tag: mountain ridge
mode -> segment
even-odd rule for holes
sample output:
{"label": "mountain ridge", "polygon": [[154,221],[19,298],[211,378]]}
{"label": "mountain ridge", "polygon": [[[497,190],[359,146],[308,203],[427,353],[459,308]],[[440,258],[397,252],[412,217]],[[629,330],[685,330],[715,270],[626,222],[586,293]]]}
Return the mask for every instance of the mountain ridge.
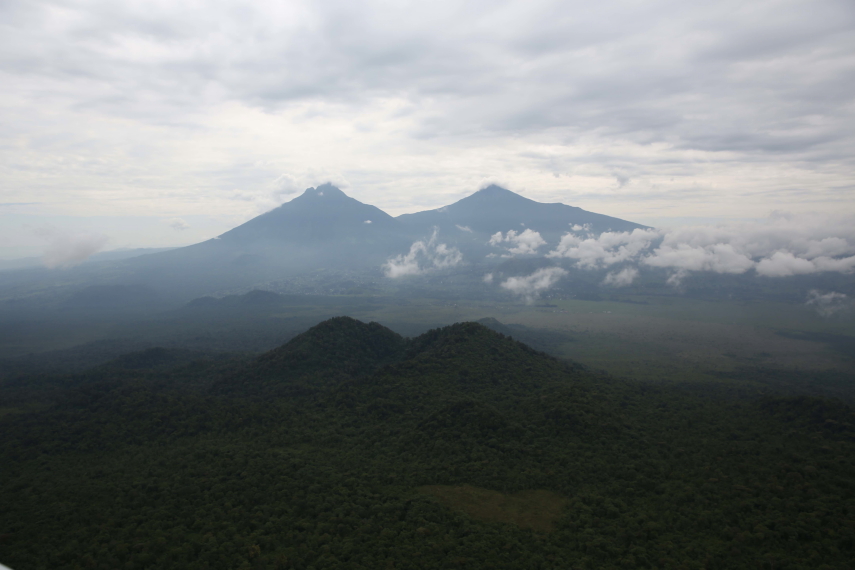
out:
{"label": "mountain ridge", "polygon": [[[378,272],[392,259],[419,254],[428,255],[427,264],[434,265],[432,246],[452,255],[455,265],[495,264],[507,252],[490,241],[498,231],[510,235],[528,230],[540,232],[540,252],[555,247],[564,233],[583,227],[594,233],[610,230],[628,231],[645,226],[558,203],[552,204],[540,203],[495,185],[487,187],[443,208],[392,217],[378,208],[350,197],[334,185],[328,183],[304,191],[301,195],[212,239],[185,247],[138,257],[125,262],[122,281],[170,291],[181,302],[219,292],[239,290],[320,270]],[[534,250],[523,257],[539,256]]]}
{"label": "mountain ridge", "polygon": [[589,226],[592,232],[599,233],[606,231],[630,231],[647,227],[642,225],[560,203],[544,203],[533,200],[496,185],[490,185],[452,204],[435,209],[398,216],[397,219],[409,225],[433,225],[450,229],[454,227],[464,227],[476,232],[491,234],[502,231],[531,229],[538,232],[549,241],[557,240],[574,225]]}
{"label": "mountain ridge", "polygon": [[303,194],[220,235],[218,239],[228,242],[244,243],[256,240],[287,239],[304,242],[308,236],[311,240],[327,241],[339,238],[346,233],[364,240],[384,229],[391,229],[395,227],[394,218],[373,205],[365,204],[347,195],[338,188],[328,183],[314,188],[308,188]]}

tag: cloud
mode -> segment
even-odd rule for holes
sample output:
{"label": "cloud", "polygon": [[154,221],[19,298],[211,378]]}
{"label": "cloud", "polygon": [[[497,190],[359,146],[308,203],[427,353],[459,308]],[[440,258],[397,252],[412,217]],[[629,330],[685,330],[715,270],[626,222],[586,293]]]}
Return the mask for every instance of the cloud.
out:
{"label": "cloud", "polygon": [[307,187],[301,183],[298,179],[291,175],[283,173],[274,180],[272,194],[274,200],[278,203],[283,202],[285,198],[299,193]]}
{"label": "cloud", "polygon": [[[370,0],[356,7],[343,2],[259,2],[236,11],[238,3],[161,5],[150,10],[137,3],[120,3],[109,10],[93,10],[87,2],[70,0],[61,13],[36,0],[26,10],[13,1],[3,12],[9,26],[4,52],[7,71],[58,80],[67,75],[90,88],[77,96],[111,106],[114,113],[185,109],[230,99],[272,110],[301,101],[350,101],[403,95],[414,103],[442,93],[444,116],[435,112],[421,118],[419,128],[429,133],[464,132],[478,125],[488,133],[570,126],[602,130],[635,140],[663,140],[670,132],[675,147],[780,152],[845,136],[843,130],[824,117],[844,117],[848,96],[828,87],[847,66],[851,40],[843,33],[853,21],[845,2],[796,0],[782,16],[771,3],[749,13],[734,13],[722,5],[687,6],[665,0],[644,3],[620,2],[592,7],[555,0],[472,5],[441,1],[425,5],[407,1],[394,6]],[[109,101],[110,90],[97,84],[129,88],[118,101]],[[629,176],[631,169],[618,164],[609,166],[610,176]],[[77,38],[85,29],[90,35],[85,42]]]}
{"label": "cloud", "polygon": [[396,278],[412,275],[417,275],[433,269],[441,269],[455,266],[461,263],[463,258],[461,253],[456,247],[450,247],[443,243],[437,243],[438,229],[435,228],[429,240],[425,241],[417,241],[412,244],[408,253],[391,258],[383,265],[384,272],[387,277]]}
{"label": "cloud", "polygon": [[181,218],[175,218],[164,220],[164,223],[176,231],[183,231],[191,228],[190,224]]}
{"label": "cloud", "polygon": [[510,243],[512,246],[507,248],[508,254],[507,256],[518,255],[535,254],[539,248],[547,243],[541,236],[539,232],[530,229],[526,229],[520,233],[510,229],[504,236],[501,231],[493,234],[488,243],[494,246],[499,246],[505,243]]}
{"label": "cloud", "polygon": [[769,258],[761,260],[756,267],[758,274],[769,277],[780,277],[829,271],[831,272],[850,273],[855,269],[855,256],[837,259],[824,256],[808,259],[797,257],[788,251],[778,251]]}
{"label": "cloud", "polygon": [[[275,203],[313,184],[311,173],[334,165],[363,193],[358,199],[400,213],[439,206],[490,177],[529,191],[530,198],[582,201],[577,189],[585,188],[584,207],[622,217],[707,215],[745,217],[762,215],[772,203],[832,210],[852,204],[851,156],[855,156],[855,109],[852,105],[853,10],[848,0],[798,0],[752,3],[751,10],[734,10],[732,3],[660,0],[593,3],[560,0],[489,2],[288,1],[138,2],[11,0],[0,3],[0,77],[0,146],[3,150],[5,202],[36,200],[70,215],[73,210],[97,209],[124,216],[149,203],[175,212],[242,216],[264,198]],[[259,199],[241,207],[219,195],[237,187]]]}
{"label": "cloud", "polygon": [[811,290],[808,294],[808,298],[806,305],[814,307],[819,315],[825,317],[829,317],[850,312],[855,304],[848,296],[842,293],[834,292],[830,292],[823,294],[816,290]]}
{"label": "cloud", "polygon": [[555,250],[547,254],[547,257],[577,259],[577,266],[590,269],[617,263],[636,260],[656,240],[661,238],[661,233],[656,230],[645,230],[637,229],[630,232],[605,232],[595,237],[582,238],[569,232],[563,236]]}
{"label": "cloud", "polygon": [[371,224],[373,223],[372,220],[366,220],[362,223],[367,224]]}
{"label": "cloud", "polygon": [[683,279],[690,273],[684,269],[679,269],[671,274],[666,281],[667,284],[671,286],[676,288],[680,288],[682,284]]}
{"label": "cloud", "polygon": [[69,268],[80,264],[94,254],[102,250],[109,240],[107,236],[98,233],[75,231],[76,232],[50,227],[43,227],[35,230],[36,235],[48,241],[47,248],[42,258],[44,265],[49,268]]}
{"label": "cloud", "polygon": [[483,282],[488,284],[492,283],[494,278],[494,274],[492,273],[488,273],[483,276]]}
{"label": "cloud", "polygon": [[637,277],[639,273],[638,269],[632,267],[628,267],[620,271],[608,273],[603,282],[604,285],[616,287],[624,287],[630,285]]}
{"label": "cloud", "polygon": [[457,224],[456,227],[460,230],[465,232],[472,233],[473,231],[470,227]]}
{"label": "cloud", "polygon": [[855,271],[855,220],[847,216],[783,215],[777,212],[764,221],[716,226],[692,226],[668,230],[635,230],[631,232],[604,232],[598,236],[589,234],[585,238],[569,232],[564,235],[555,249],[548,253],[548,257],[576,260],[576,267],[591,269],[608,267],[617,263],[623,263],[675,270],[667,282],[677,287],[689,272],[707,271],[724,274],[742,274],[752,270],[763,277],[781,277],[822,272],[850,273]]}
{"label": "cloud", "polygon": [[530,275],[524,276],[512,277],[501,283],[501,287],[506,289],[515,294],[524,298],[527,303],[532,303],[537,296],[542,292],[551,288],[563,277],[569,273],[565,270],[558,267],[549,267],[539,269]]}
{"label": "cloud", "polygon": [[816,267],[812,261],[797,257],[792,253],[785,251],[779,251],[774,253],[771,257],[761,260],[757,265],[757,270],[758,274],[770,277],[780,277],[812,273],[816,272]]}
{"label": "cloud", "polygon": [[718,273],[727,273],[738,274],[746,272],[755,266],[754,261],[742,253],[735,250],[732,244],[718,243],[703,247],[693,247],[688,244],[664,245],[658,248],[650,255],[643,259],[643,263],[650,266],[676,269],[686,271],[710,271]]}

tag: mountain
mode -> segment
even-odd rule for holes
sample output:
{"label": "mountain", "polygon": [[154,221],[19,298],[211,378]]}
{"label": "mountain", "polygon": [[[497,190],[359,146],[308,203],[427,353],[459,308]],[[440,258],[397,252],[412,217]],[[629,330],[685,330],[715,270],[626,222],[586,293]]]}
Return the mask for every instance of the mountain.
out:
{"label": "mountain", "polygon": [[439,240],[457,247],[467,258],[480,260],[502,251],[489,243],[491,237],[498,232],[505,234],[512,230],[518,234],[526,230],[537,231],[546,244],[540,248],[540,253],[544,253],[558,244],[562,236],[574,227],[585,227],[588,231],[598,234],[605,231],[631,231],[645,226],[616,218],[586,211],[580,208],[558,203],[538,203],[494,184],[454,203],[437,209],[399,216],[395,218],[414,235],[429,236],[436,229]]}
{"label": "mountain", "polygon": [[225,289],[244,287],[263,282],[291,277],[309,271],[322,269],[349,270],[380,266],[390,257],[408,249],[412,241],[405,228],[393,218],[378,208],[357,201],[329,183],[305,191],[302,195],[211,240],[162,253],[135,258],[128,263],[137,281],[170,289],[185,297],[202,295]]}
{"label": "mountain", "polygon": [[605,231],[631,231],[645,226],[560,203],[545,203],[537,202],[495,185],[491,185],[453,204],[437,209],[402,215],[396,219],[408,227],[424,232],[427,228],[438,227],[444,234],[453,235],[470,230],[474,233],[490,235],[511,230],[522,231],[528,228],[539,232],[548,243],[555,242],[574,225],[589,226],[591,231],[598,234]]}
{"label": "mountain", "polygon": [[403,356],[405,341],[401,336],[375,322],[366,324],[349,317],[337,317],[320,323],[292,339],[282,346],[262,355],[250,369],[223,380],[215,386],[216,392],[249,395],[291,395],[313,391],[373,372],[385,364],[399,360]]}
{"label": "mountain", "polygon": [[389,237],[387,233],[399,231],[400,227],[395,219],[376,207],[359,202],[331,184],[326,184],[313,188],[309,188],[302,195],[219,236],[221,242],[247,245],[267,241],[282,242],[307,245],[345,243],[360,243],[368,245]]}
{"label": "mountain", "polygon": [[[487,187],[455,203],[439,209],[393,217],[374,206],[360,202],[329,183],[307,190],[300,196],[217,237],[194,245],[143,255],[120,261],[104,262],[102,274],[110,284],[148,288],[156,291],[172,302],[186,302],[193,298],[215,293],[238,292],[267,283],[290,279],[319,270],[371,272],[378,277],[382,266],[392,257],[407,253],[415,242],[427,240],[437,231],[437,243],[461,250],[464,265],[492,261],[505,251],[488,243],[495,232],[534,230],[546,241],[537,252],[541,255],[555,246],[562,235],[574,226],[586,226],[594,233],[609,230],[627,231],[644,226],[557,203],[549,204],[536,202],[497,186]],[[87,284],[96,284],[97,272],[90,268]]]}

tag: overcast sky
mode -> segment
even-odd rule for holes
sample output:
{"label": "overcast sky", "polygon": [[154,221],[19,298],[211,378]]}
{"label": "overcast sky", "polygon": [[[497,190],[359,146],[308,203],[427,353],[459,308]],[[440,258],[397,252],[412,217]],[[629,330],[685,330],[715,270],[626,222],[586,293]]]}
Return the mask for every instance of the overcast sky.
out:
{"label": "overcast sky", "polygon": [[306,2],[1,0],[0,13],[0,258],[41,253],[48,235],[87,232],[107,248],[185,244],[209,238],[291,198],[302,189],[331,179],[352,196],[395,215],[445,205],[494,181],[535,200],[560,202],[650,225],[765,218],[773,211],[855,215],[855,1],[843,0],[686,2],[682,0],[471,2]]}

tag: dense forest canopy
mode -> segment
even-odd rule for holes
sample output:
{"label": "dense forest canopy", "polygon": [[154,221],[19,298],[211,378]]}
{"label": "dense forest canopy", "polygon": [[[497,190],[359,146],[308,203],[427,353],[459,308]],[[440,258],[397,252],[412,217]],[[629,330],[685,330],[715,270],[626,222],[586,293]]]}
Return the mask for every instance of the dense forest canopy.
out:
{"label": "dense forest canopy", "polygon": [[545,354],[479,323],[463,322],[407,339],[378,324],[340,317],[323,322],[261,357],[231,356],[152,348],[73,375],[17,376],[0,384],[0,488],[0,561],[17,570],[65,568],[350,568],[767,568],[784,569],[851,568],[855,553],[855,415],[842,401],[715,385],[659,385],[619,379]]}

